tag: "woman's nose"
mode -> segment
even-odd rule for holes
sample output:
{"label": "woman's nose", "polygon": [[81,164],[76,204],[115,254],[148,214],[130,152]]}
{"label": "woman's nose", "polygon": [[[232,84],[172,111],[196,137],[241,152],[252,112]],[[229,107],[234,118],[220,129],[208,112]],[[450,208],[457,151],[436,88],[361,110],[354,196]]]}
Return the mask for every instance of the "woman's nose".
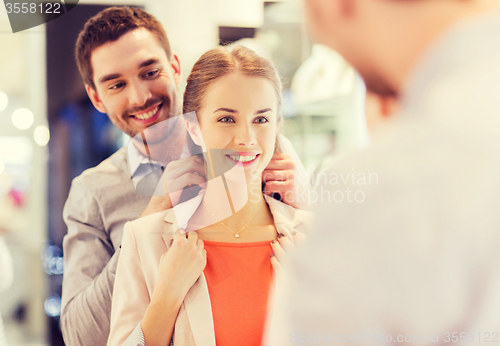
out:
{"label": "woman's nose", "polygon": [[256,140],[255,138],[255,134],[251,126],[252,125],[242,125],[238,127],[236,136],[235,137],[235,141],[237,145],[246,146],[251,146],[255,145]]}

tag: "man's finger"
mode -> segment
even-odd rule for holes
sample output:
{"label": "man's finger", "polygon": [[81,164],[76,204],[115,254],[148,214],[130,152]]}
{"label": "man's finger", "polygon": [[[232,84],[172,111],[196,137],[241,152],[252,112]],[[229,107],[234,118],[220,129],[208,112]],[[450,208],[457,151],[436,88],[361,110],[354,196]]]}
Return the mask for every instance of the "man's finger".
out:
{"label": "man's finger", "polygon": [[200,176],[204,176],[205,172],[204,166],[201,160],[198,156],[193,156],[188,158],[180,160],[174,161],[168,164],[165,171],[165,175],[168,180],[172,179],[176,179],[181,176],[187,172],[197,172]]}
{"label": "man's finger", "polygon": [[264,182],[271,181],[284,181],[295,178],[295,171],[293,170],[269,170],[267,169],[263,171],[262,176]]}
{"label": "man's finger", "polygon": [[268,181],[265,183],[264,190],[266,194],[271,193],[284,193],[294,188],[294,184],[292,180],[280,181],[274,180],[272,181]]}
{"label": "man's finger", "polygon": [[265,168],[268,170],[282,170],[295,169],[295,164],[293,160],[290,155],[284,154],[280,154],[274,153],[272,158],[267,167]]}

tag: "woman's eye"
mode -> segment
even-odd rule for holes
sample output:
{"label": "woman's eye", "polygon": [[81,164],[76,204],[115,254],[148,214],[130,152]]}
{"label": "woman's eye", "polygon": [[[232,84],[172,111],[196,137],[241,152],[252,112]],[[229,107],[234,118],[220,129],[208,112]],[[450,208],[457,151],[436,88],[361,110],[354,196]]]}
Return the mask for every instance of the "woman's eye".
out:
{"label": "woman's eye", "polygon": [[234,123],[234,119],[230,117],[223,117],[219,119],[218,122],[227,123]]}
{"label": "woman's eye", "polygon": [[255,119],[254,122],[257,123],[264,123],[268,122],[268,119],[265,117],[259,117]]}

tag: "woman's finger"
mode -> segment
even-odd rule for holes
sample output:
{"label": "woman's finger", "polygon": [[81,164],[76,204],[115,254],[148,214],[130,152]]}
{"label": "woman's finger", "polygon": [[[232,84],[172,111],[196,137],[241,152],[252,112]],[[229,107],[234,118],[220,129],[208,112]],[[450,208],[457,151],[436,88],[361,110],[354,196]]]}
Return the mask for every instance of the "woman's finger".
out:
{"label": "woman's finger", "polygon": [[281,246],[285,252],[287,252],[294,247],[294,243],[286,236],[281,236],[283,237],[279,237],[278,240]]}
{"label": "woman's finger", "polygon": [[186,234],[186,239],[187,237],[188,241],[192,242],[196,244],[198,239],[198,236],[196,232],[195,231],[191,231]]}
{"label": "woman's finger", "polygon": [[199,239],[197,241],[197,245],[199,249],[204,249],[204,244],[203,240]]}
{"label": "woman's finger", "polygon": [[271,256],[271,263],[274,271],[277,272],[281,271],[282,267],[281,263],[279,262],[275,256]]}
{"label": "woman's finger", "polygon": [[279,242],[277,240],[273,240],[271,243],[272,251],[273,249],[274,254],[278,261],[283,261],[286,255],[285,251],[284,250],[281,246]]}

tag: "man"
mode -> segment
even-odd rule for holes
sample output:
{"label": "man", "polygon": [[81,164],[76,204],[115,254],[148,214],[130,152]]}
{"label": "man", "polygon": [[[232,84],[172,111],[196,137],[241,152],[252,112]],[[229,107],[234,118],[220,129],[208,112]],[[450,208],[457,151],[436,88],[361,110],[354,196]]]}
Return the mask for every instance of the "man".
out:
{"label": "man", "polygon": [[[61,325],[66,345],[105,345],[108,337],[113,286],[124,224],[128,221],[172,207],[172,202],[168,196],[147,197],[136,192],[132,178],[145,177],[151,173],[151,166],[158,163],[148,157],[149,151],[140,146],[127,154],[127,148],[123,148],[97,166],[86,171],[74,180],[62,215],[69,230],[64,239],[65,270],[63,286]],[[96,108],[107,115],[116,126],[131,137],[147,132],[149,149],[161,144],[162,133],[146,131],[156,125],[167,124],[166,120],[181,114],[181,99],[178,89],[181,71],[178,57],[172,53],[163,26],[152,16],[139,8],[115,7],[102,11],[87,22],[76,43],[76,59],[89,97]],[[293,175],[295,164],[288,154],[276,154],[267,169],[265,187],[266,194],[279,193],[288,204],[296,205],[296,183]],[[171,158],[179,157],[184,145],[171,145],[166,152]],[[186,171],[185,185],[198,184],[201,177]]]}
{"label": "man", "polygon": [[316,209],[317,225],[307,244],[292,255],[284,267],[282,286],[277,291],[277,305],[268,334],[268,345],[290,345],[299,342],[352,342],[358,345],[378,343],[443,343],[456,342],[476,344],[498,338],[500,327],[500,240],[498,211],[500,207],[500,101],[500,3],[495,0],[304,0],[310,30],[317,39],[335,49],[354,65],[364,78],[367,88],[385,96],[399,96],[399,115],[384,124],[383,136],[367,150],[324,172],[326,178],[317,190],[321,200]]}

